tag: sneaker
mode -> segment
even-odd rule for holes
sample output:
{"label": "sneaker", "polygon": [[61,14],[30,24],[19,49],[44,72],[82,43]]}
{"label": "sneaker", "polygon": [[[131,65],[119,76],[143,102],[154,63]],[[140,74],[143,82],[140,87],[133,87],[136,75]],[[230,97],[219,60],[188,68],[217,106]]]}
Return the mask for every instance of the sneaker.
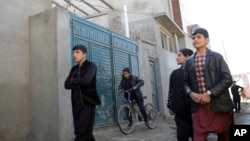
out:
{"label": "sneaker", "polygon": [[147,121],[145,121],[145,125],[148,126],[149,124],[149,122]]}

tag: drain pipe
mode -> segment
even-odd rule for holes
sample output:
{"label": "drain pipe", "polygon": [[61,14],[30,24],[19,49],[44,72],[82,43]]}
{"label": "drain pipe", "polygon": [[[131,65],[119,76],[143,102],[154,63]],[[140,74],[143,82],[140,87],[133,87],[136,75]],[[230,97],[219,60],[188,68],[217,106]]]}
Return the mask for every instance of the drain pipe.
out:
{"label": "drain pipe", "polygon": [[124,16],[125,30],[125,34],[128,39],[130,37],[129,32],[129,25],[128,20],[127,7],[126,5],[123,6]]}

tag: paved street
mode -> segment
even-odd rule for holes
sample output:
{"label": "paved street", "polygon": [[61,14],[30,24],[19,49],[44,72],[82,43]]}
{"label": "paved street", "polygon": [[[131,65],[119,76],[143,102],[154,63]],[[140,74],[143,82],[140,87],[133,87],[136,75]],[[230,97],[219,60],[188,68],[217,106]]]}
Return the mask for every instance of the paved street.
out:
{"label": "paved street", "polygon": [[[164,120],[163,118],[159,118],[158,125],[156,129],[149,129],[145,126],[143,122],[137,123],[139,124],[135,126],[135,130],[132,134],[128,135],[125,135],[122,133],[120,131],[116,126],[100,128],[94,130],[94,134],[97,141],[176,141],[176,129],[175,125],[174,120],[169,118],[169,119]],[[242,105],[242,109],[241,113],[237,113],[234,115],[235,119],[235,124],[246,124],[250,125],[250,103],[243,103]],[[216,141],[216,136],[212,133],[209,137],[209,141]]]}
{"label": "paved street", "polygon": [[174,123],[172,119],[169,119],[169,122],[160,118],[158,122],[158,124],[157,128],[153,129],[148,129],[144,124],[144,122],[142,122],[138,123],[135,127],[135,131],[131,134],[127,135],[125,135],[122,133],[120,131],[118,127],[114,127],[102,128],[95,130],[95,136],[97,141],[166,141],[166,139],[169,141],[175,141],[176,139],[175,135],[176,129]]}
{"label": "paved street", "polygon": [[235,116],[235,124],[239,124],[250,125],[250,103],[246,103],[242,104],[242,109],[241,113],[236,113]]}

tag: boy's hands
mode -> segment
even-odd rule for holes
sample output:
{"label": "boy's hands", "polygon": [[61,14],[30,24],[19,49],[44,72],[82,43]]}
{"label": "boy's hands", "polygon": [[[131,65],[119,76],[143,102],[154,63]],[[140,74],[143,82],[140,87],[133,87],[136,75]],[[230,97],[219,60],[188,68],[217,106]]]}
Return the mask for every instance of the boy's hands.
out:
{"label": "boy's hands", "polygon": [[207,104],[211,102],[211,97],[207,92],[203,94],[199,94],[194,92],[191,92],[190,95],[191,98],[194,102],[202,104]]}
{"label": "boy's hands", "polygon": [[211,102],[211,96],[207,93],[203,93],[205,94],[202,94],[201,102],[199,103],[203,104],[207,104]]}
{"label": "boy's hands", "polygon": [[190,95],[191,98],[194,102],[199,103],[201,102],[201,99],[202,95],[194,92],[191,92]]}
{"label": "boy's hands", "polygon": [[135,86],[131,89],[136,90],[138,88]]}

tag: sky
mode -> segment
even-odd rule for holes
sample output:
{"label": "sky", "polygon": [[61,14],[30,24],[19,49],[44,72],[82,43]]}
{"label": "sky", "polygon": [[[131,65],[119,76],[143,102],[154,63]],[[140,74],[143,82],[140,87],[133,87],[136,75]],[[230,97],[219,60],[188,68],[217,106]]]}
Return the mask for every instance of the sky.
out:
{"label": "sky", "polygon": [[245,74],[250,72],[250,43],[249,45],[250,37],[250,0],[188,0],[187,6],[189,19],[190,24],[197,24],[204,28],[208,30],[210,37],[210,41],[211,49],[220,53],[223,55],[225,60],[226,60],[233,75],[238,74]]}

